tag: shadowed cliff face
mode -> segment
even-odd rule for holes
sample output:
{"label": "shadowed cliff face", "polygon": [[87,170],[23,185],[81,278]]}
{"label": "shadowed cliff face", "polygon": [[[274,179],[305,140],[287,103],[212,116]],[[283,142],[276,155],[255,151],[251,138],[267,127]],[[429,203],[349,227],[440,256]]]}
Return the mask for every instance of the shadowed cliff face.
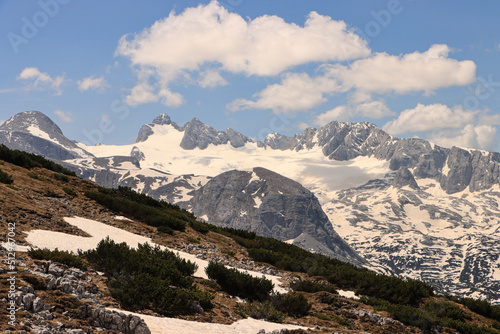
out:
{"label": "shadowed cliff face", "polygon": [[338,235],[333,229],[331,223],[323,211],[316,197],[309,191],[296,182],[264,168],[257,167],[250,171],[230,171],[219,175],[210,180],[206,185],[193,192],[193,197],[189,202],[180,203],[180,205],[189,208],[195,215],[206,218],[211,223],[223,226],[243,229],[253,231],[260,235],[271,237],[286,241],[292,240],[301,247],[357,264],[361,264],[365,261],[353,251]]}

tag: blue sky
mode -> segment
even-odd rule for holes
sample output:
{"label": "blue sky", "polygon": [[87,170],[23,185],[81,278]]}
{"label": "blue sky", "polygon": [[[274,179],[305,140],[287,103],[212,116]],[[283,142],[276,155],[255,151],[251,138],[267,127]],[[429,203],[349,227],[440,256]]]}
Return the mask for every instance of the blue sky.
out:
{"label": "blue sky", "polygon": [[292,135],[309,126],[318,127],[332,120],[351,121],[370,121],[397,137],[419,136],[445,146],[455,145],[498,150],[500,115],[500,24],[498,20],[500,1],[461,1],[361,0],[342,1],[222,0],[218,2],[203,1],[53,0],[27,1],[4,0],[0,2],[0,122],[21,111],[39,110],[51,117],[69,138],[92,144],[99,142],[110,144],[132,143],[142,123],[148,123],[160,113],[168,113],[179,125],[196,117],[220,130],[230,127],[260,141],[267,133],[276,132]]}

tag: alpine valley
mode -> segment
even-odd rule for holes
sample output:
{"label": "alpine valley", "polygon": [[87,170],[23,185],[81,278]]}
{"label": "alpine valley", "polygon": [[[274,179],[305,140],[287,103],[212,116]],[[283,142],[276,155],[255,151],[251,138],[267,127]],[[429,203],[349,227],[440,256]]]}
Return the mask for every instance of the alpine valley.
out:
{"label": "alpine valley", "polygon": [[495,304],[500,303],[500,153],[456,147],[444,148],[418,138],[395,138],[370,123],[352,123],[332,122],[318,129],[309,128],[293,137],[272,134],[257,142],[231,129],[219,131],[195,118],[180,127],[164,113],[140,128],[135,144],[89,146],[67,139],[56,124],[41,112],[30,111],[16,114],[0,126],[0,142],[10,148],[38,154],[55,161],[84,178],[110,188],[125,186],[157,199],[176,204],[212,224],[247,230],[278,239],[382,273],[427,282],[439,292],[458,296],[485,299]]}

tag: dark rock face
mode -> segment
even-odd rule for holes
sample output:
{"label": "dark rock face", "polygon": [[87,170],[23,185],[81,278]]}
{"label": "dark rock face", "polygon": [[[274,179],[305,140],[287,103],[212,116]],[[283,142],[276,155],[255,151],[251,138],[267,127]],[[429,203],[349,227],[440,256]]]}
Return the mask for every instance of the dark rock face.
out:
{"label": "dark rock face", "polygon": [[191,209],[194,214],[200,217],[206,216],[210,222],[221,226],[225,226],[253,231],[260,235],[276,238],[284,241],[298,238],[296,241],[301,247],[354,263],[359,264],[364,262],[338,235],[333,229],[330,222],[323,211],[316,197],[309,191],[296,182],[269,170],[257,167],[250,172],[244,171],[231,171],[223,173],[213,178],[200,189],[193,191],[193,197],[189,202],[180,203],[181,206]]}
{"label": "dark rock face", "polygon": [[154,133],[150,125],[143,125],[139,131],[138,135],[136,139],[136,143],[142,142],[147,140],[148,139],[150,135],[154,134]]}
{"label": "dark rock face", "polygon": [[448,155],[447,166],[449,169],[447,175],[442,174],[440,182],[443,189],[446,189],[447,193],[453,193],[463,191],[469,184],[472,176],[473,170],[471,159],[471,155],[468,151],[455,147],[453,147]]}
{"label": "dark rock face", "polygon": [[116,188],[120,185],[121,174],[118,173],[109,169],[98,169],[91,166],[87,167],[80,166],[69,163],[63,162],[59,162],[62,166],[76,173],[80,177],[87,180],[91,180],[104,187],[111,188]]}
{"label": "dark rock face", "polygon": [[63,160],[79,158],[82,157],[75,152],[68,150],[63,147],[52,142],[26,133],[18,132],[6,132],[0,131],[0,143],[3,144],[9,148],[19,150],[44,156],[44,157],[57,160]]}
{"label": "dark rock face", "polygon": [[419,189],[419,187],[413,175],[408,168],[404,167],[400,167],[396,173],[392,183],[392,186],[399,188],[401,188],[405,186],[409,186],[412,189]]}
{"label": "dark rock face", "polygon": [[246,137],[239,133],[231,129],[228,129],[223,132],[217,130],[203,123],[197,118],[194,118],[183,127],[184,135],[180,145],[183,149],[190,150],[197,148],[202,149],[206,149],[210,144],[219,145],[230,143],[233,147],[237,148],[243,146],[248,142],[253,142],[250,138]]}
{"label": "dark rock face", "polygon": [[[93,156],[79,147],[76,144],[64,136],[60,128],[48,117],[42,113],[37,111],[27,111],[15,115],[0,126],[0,143],[1,143],[12,149],[16,149],[44,156],[45,157],[57,160],[62,160]],[[49,138],[43,138],[36,135],[40,133]]]}
{"label": "dark rock face", "polygon": [[477,151],[473,151],[471,159],[471,163],[473,167],[473,172],[470,181],[469,187],[472,192],[477,191],[485,190],[490,188],[494,184],[500,183],[500,154],[495,152],[490,152],[485,155],[481,152]]}
{"label": "dark rock face", "polygon": [[414,175],[419,178],[431,178],[436,179],[440,177],[442,168],[445,164],[449,150],[435,145],[435,148],[427,152],[424,152],[420,155],[414,171]]}
{"label": "dark rock face", "polygon": [[223,132],[227,135],[229,143],[235,148],[241,147],[243,146],[248,142],[252,142],[252,140],[238,132],[232,129],[228,128]]}
{"label": "dark rock face", "polygon": [[131,157],[133,157],[139,161],[146,159],[144,154],[138,147],[134,146],[131,151],[130,153]]}

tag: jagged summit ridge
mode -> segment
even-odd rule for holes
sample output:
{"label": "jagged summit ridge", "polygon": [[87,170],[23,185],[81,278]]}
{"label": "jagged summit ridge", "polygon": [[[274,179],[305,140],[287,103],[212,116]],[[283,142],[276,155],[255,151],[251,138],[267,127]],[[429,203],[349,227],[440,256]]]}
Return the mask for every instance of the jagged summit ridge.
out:
{"label": "jagged summit ridge", "polygon": [[[299,152],[304,150],[321,149],[323,155],[332,160],[347,161],[360,157],[371,157],[381,160],[389,161],[389,169],[395,172],[403,168],[409,169],[404,175],[404,179],[410,179],[409,173],[414,178],[430,178],[438,181],[445,192],[451,194],[462,191],[467,188],[471,191],[490,189],[493,184],[500,184],[500,154],[496,153],[455,147],[451,149],[441,147],[419,138],[395,138],[373,124],[368,122],[345,122],[333,121],[319,128],[310,127],[292,137],[276,133],[268,135],[263,142],[256,142],[257,148]],[[155,119],[151,124],[143,126],[138,137],[138,142],[145,140],[154,133],[153,129],[154,125],[168,125],[184,133],[179,147],[186,150],[205,149],[210,145],[221,145],[229,143],[235,148],[244,146],[248,143],[252,143],[251,139],[231,129],[219,131],[195,118],[181,127],[174,123],[168,115],[162,114]],[[395,187],[402,183],[394,182]]]}
{"label": "jagged summit ridge", "polygon": [[229,143],[232,147],[236,148],[244,146],[247,143],[253,141],[251,139],[234,130],[229,128],[223,131],[219,131],[212,127],[205,124],[197,118],[195,117],[190,121],[186,123],[183,127],[178,126],[167,114],[161,114],[153,120],[152,124],[143,125],[139,132],[136,142],[137,143],[146,141],[150,136],[154,134],[154,126],[170,125],[179,132],[183,132],[183,137],[180,146],[186,150],[191,150],[197,148],[202,150],[207,148],[209,144],[217,145],[221,145]]}
{"label": "jagged summit ridge", "polygon": [[210,126],[206,125],[197,118],[194,118],[184,126],[184,136],[180,145],[183,149],[190,150],[196,148],[203,149],[207,148],[209,144],[220,145],[230,143],[232,147],[236,148],[244,146],[248,142],[252,142],[251,139],[232,129],[227,129],[224,131],[219,131]]}

